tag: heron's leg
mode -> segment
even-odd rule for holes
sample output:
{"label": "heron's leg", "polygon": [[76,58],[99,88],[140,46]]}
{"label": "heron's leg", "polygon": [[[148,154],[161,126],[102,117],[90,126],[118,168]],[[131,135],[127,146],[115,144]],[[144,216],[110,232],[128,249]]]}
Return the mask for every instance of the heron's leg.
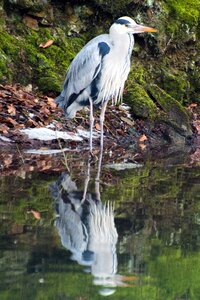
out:
{"label": "heron's leg", "polygon": [[95,179],[95,188],[98,199],[100,200],[99,183],[101,168],[103,153],[103,142],[104,126],[104,121],[105,113],[108,101],[105,101],[103,104],[100,115],[100,128],[101,132],[100,143],[100,151],[98,163],[98,168],[97,175]]}
{"label": "heron's leg", "polygon": [[92,146],[93,130],[94,121],[93,110],[93,102],[91,97],[89,95],[88,99],[89,97],[90,107],[90,152],[92,155]]}
{"label": "heron's leg", "polygon": [[88,186],[90,179],[90,158],[88,158],[87,167],[87,175],[85,180],[84,189],[83,195],[82,199],[81,204],[85,201],[87,192]]}
{"label": "heron's leg", "polygon": [[108,101],[105,101],[102,106],[100,116],[100,128],[101,132],[100,143],[100,148],[102,152],[103,150],[103,139],[104,129],[104,125],[105,113]]}
{"label": "heron's leg", "polygon": [[100,193],[100,176],[101,170],[102,158],[103,154],[103,150],[101,147],[100,151],[98,163],[98,167],[97,174],[95,180],[95,190],[96,196],[99,201],[101,200]]}

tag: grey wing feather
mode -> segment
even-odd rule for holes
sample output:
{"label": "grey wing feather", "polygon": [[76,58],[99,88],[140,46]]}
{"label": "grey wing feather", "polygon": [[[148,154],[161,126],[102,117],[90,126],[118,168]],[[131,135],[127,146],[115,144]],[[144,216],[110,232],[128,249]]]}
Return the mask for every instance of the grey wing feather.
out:
{"label": "grey wing feather", "polygon": [[69,103],[68,102],[70,96],[74,95],[78,95],[91,84],[92,80],[97,76],[100,71],[101,67],[102,57],[99,47],[99,43],[105,42],[109,44],[109,39],[107,34],[103,34],[93,39],[82,48],[82,49],[76,56],[72,62],[67,73],[62,92],[56,99],[56,103],[61,107],[66,109]]}

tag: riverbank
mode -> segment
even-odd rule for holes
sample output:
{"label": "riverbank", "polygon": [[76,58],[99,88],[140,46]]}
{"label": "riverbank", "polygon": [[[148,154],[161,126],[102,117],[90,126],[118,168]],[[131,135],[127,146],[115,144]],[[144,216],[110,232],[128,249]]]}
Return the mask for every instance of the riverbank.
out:
{"label": "riverbank", "polygon": [[[27,170],[31,169],[38,170],[61,170],[67,167],[63,163],[64,156],[76,160],[87,159],[88,155],[89,119],[89,110],[87,109],[77,113],[77,117],[72,120],[65,120],[63,111],[57,108],[54,102],[54,98],[46,95],[35,93],[31,90],[30,86],[25,88],[18,85],[0,85],[0,141],[1,151],[0,155],[2,172],[12,172],[12,170],[16,170],[21,166],[27,166]],[[200,143],[199,136],[200,123],[199,110],[197,104],[190,104],[187,109],[191,119],[192,135],[185,137],[179,133],[177,141],[175,138],[175,131],[172,131],[171,124],[135,118],[131,113],[127,106],[123,105],[118,107],[109,105],[107,110],[105,119],[104,152],[104,163],[141,162],[148,158],[155,159],[173,155],[173,153],[183,153],[188,155],[191,159],[191,163],[199,163],[199,147]],[[94,138],[94,152],[98,161],[100,135],[99,114],[99,109],[95,113]]]}

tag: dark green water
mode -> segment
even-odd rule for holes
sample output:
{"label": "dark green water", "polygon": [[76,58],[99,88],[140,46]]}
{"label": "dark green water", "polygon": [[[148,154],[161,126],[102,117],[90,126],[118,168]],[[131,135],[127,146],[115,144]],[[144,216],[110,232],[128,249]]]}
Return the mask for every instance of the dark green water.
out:
{"label": "dark green water", "polygon": [[[200,299],[200,167],[181,165],[170,166],[163,164],[158,166],[149,164],[136,169],[121,171],[113,171],[103,168],[101,177],[100,190],[102,204],[97,200],[98,196],[95,192],[94,180],[90,181],[84,205],[81,201],[84,188],[84,173],[74,169],[71,174],[52,173],[48,174],[24,174],[20,176],[0,177],[0,299],[26,299],[30,300],[73,299],[81,300],[92,299],[104,299],[106,294],[108,299],[164,300],[173,299]],[[92,229],[94,225],[91,220],[91,210],[96,207],[100,209],[111,209],[108,225],[103,225],[105,233]],[[90,178],[93,178],[96,171],[92,169]],[[112,207],[114,203],[114,222],[113,224]],[[107,238],[98,236],[107,234]],[[35,214],[40,211],[40,215]]]}

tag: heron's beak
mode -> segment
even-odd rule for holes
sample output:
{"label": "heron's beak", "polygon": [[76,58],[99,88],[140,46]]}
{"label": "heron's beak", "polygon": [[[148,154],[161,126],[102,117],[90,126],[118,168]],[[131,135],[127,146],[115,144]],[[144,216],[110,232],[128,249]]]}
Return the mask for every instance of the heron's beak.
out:
{"label": "heron's beak", "polygon": [[144,26],[136,24],[135,26],[134,24],[131,28],[133,33],[137,33],[150,32],[157,32],[157,30],[151,27]]}

